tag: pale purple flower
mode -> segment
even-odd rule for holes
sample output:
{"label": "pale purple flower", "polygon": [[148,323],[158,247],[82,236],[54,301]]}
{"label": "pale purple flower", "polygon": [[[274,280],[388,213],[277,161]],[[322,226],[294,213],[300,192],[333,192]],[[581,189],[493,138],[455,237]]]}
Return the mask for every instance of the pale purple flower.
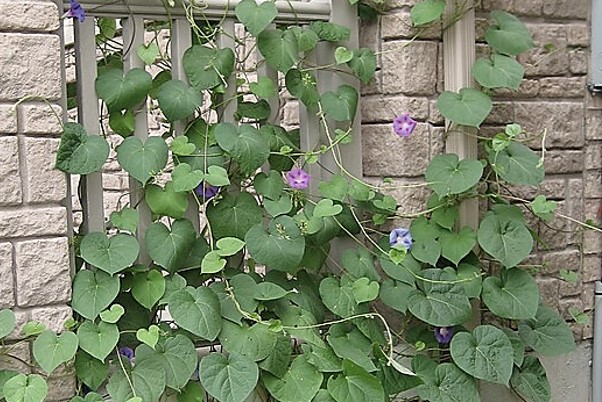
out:
{"label": "pale purple flower", "polygon": [[287,172],[286,177],[287,181],[291,188],[299,190],[302,189],[306,189],[309,185],[310,180],[311,178],[309,174],[303,170],[299,168],[293,168],[291,171]]}
{"label": "pale purple flower", "polygon": [[404,228],[397,228],[390,232],[390,246],[393,248],[400,249],[404,248],[406,252],[411,249],[413,240],[409,230]]}
{"label": "pale purple flower", "polygon": [[408,113],[405,113],[400,116],[396,116],[393,121],[393,127],[394,131],[397,135],[401,137],[406,138],[410,136],[414,130],[417,124],[417,122],[410,117]]}
{"label": "pale purple flower", "polygon": [[125,346],[118,348],[120,355],[126,358],[131,362],[133,362],[135,356],[132,348]]}
{"label": "pale purple flower", "polygon": [[203,182],[195,189],[195,193],[199,196],[203,198],[205,200],[209,200],[215,196],[219,191],[220,187],[213,186]]}
{"label": "pale purple flower", "polygon": [[449,344],[454,333],[454,331],[452,327],[438,327],[434,329],[434,334],[436,339],[438,343],[443,344]]}
{"label": "pale purple flower", "polygon": [[76,18],[81,22],[85,22],[85,11],[82,6],[81,6],[77,0],[70,0],[70,6],[69,10],[65,13],[63,17]]}

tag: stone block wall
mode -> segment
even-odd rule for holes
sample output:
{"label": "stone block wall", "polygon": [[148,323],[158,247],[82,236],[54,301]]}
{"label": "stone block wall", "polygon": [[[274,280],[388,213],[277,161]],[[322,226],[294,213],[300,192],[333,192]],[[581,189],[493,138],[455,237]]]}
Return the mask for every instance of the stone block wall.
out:
{"label": "stone block wall", "polygon": [[[71,296],[71,272],[68,230],[67,183],[65,175],[53,168],[55,155],[59,143],[60,123],[54,113],[61,117],[62,86],[61,81],[61,44],[59,34],[59,10],[51,0],[0,0],[0,181],[0,297],[0,308],[13,308],[16,313],[19,327],[31,320],[44,323],[52,330],[60,331],[64,323],[72,314],[68,304]],[[58,373],[50,379],[51,390],[47,400],[64,400],[72,395],[74,384],[73,376]],[[18,349],[18,356],[25,361],[30,360],[30,347],[22,344]],[[0,357],[0,367],[14,366],[16,362]]]}

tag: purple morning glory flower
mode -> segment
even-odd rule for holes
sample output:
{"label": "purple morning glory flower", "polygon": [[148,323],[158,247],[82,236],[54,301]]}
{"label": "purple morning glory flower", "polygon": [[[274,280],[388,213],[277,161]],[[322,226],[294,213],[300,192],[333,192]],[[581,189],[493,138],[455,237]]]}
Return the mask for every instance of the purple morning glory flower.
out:
{"label": "purple morning glory flower", "polygon": [[414,130],[417,124],[417,122],[410,117],[408,113],[405,113],[400,116],[396,116],[393,121],[393,127],[394,131],[397,135],[401,137],[406,138],[410,136]]}
{"label": "purple morning glory flower", "polygon": [[409,230],[404,228],[397,228],[390,232],[390,247],[399,249],[403,248],[407,251],[411,250],[413,240]]}
{"label": "purple morning glory flower", "polygon": [[195,193],[199,196],[203,198],[205,200],[209,200],[215,196],[219,191],[220,187],[213,186],[203,182],[195,189]]}
{"label": "purple morning glory flower", "polygon": [[452,327],[438,327],[434,329],[434,334],[437,341],[441,344],[449,344],[454,333],[454,331]]}
{"label": "purple morning glory flower", "polygon": [[131,362],[133,362],[134,358],[134,352],[132,348],[125,346],[118,348],[120,355],[126,358]]}
{"label": "purple morning glory flower", "polygon": [[81,5],[77,0],[70,0],[70,7],[63,17],[76,18],[81,22],[85,22],[85,11]]}
{"label": "purple morning glory flower", "polygon": [[309,185],[310,180],[311,178],[309,174],[303,170],[299,168],[293,168],[291,171],[287,172],[286,177],[287,181],[291,188],[299,190],[300,189],[306,189]]}

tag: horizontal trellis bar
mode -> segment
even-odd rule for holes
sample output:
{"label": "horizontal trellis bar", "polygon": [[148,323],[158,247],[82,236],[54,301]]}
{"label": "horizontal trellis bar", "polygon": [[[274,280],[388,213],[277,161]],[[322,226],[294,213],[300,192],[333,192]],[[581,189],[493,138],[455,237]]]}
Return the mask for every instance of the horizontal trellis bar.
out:
{"label": "horizontal trellis bar", "polygon": [[[149,18],[161,19],[167,17],[165,6],[166,0],[133,0],[109,2],[105,0],[80,0],[88,15],[103,17],[122,17],[132,14]],[[275,3],[278,10],[277,23],[320,20],[329,21],[332,7],[330,1],[321,0],[306,2],[283,0],[277,0]],[[220,19],[224,17],[232,17],[236,6],[241,0],[183,0],[177,2],[177,6],[169,9],[172,18],[186,15],[184,6],[194,5],[195,13],[210,19]],[[69,8],[69,1],[64,1],[65,10]]]}

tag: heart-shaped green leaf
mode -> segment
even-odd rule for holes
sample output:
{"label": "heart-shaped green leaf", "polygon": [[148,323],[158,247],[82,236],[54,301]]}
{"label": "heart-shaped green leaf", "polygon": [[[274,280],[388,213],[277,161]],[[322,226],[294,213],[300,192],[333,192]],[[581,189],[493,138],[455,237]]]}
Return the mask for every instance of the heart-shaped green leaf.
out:
{"label": "heart-shaped green leaf", "polygon": [[263,224],[259,224],[252,227],[245,236],[245,240],[249,254],[259,263],[271,268],[278,270],[292,273],[297,271],[305,250],[305,239],[302,234],[295,221],[291,218],[287,216],[279,216],[270,222],[268,232],[264,229]]}
{"label": "heart-shaped green leaf", "polygon": [[486,306],[497,316],[510,319],[530,319],[535,317],[538,308],[539,298],[539,290],[536,282],[530,274],[517,268],[503,270],[501,278],[493,277],[487,277],[483,283],[482,299]]}
{"label": "heart-shaped green leaf", "polygon": [[177,192],[174,187],[174,183],[171,181],[165,184],[165,188],[152,184],[147,186],[145,190],[145,199],[152,212],[158,215],[169,216],[178,219],[183,218],[188,207],[188,194],[184,192]]}
{"label": "heart-shaped green leaf", "polygon": [[118,343],[120,336],[117,325],[103,322],[102,321],[97,324],[91,321],[85,321],[78,329],[77,334],[80,344],[81,349],[97,359],[103,362],[107,356],[111,353]]}
{"label": "heart-shaped green leaf", "polygon": [[510,219],[494,214],[490,214],[481,221],[478,232],[478,241],[483,250],[502,263],[504,266],[509,268],[517,265],[530,254],[533,246],[533,239],[527,227],[521,221]]}
{"label": "heart-shaped green leaf", "polygon": [[339,42],[348,40],[350,36],[350,29],[342,25],[340,25],[323,21],[315,21],[310,24],[310,29],[314,30],[320,39],[320,40],[332,42]]}
{"label": "heart-shaped green leaf", "polygon": [[417,260],[428,264],[431,266],[435,266],[440,257],[441,253],[441,245],[437,240],[433,239],[427,239],[425,240],[419,240],[415,241],[412,245],[411,251],[411,255]]}
{"label": "heart-shaped green leaf", "polygon": [[105,101],[110,111],[119,111],[126,109],[132,108],[143,102],[152,87],[152,78],[150,74],[143,70],[135,67],[124,76],[122,71],[117,69],[108,69],[98,76],[95,83],[96,92],[99,98]]}
{"label": "heart-shaped green leaf", "polygon": [[371,49],[366,48],[362,48],[353,51],[353,58],[347,62],[350,68],[363,84],[367,84],[374,77],[377,66],[377,62],[375,54]]}
{"label": "heart-shaped green leaf", "polygon": [[119,276],[111,276],[102,271],[93,272],[88,270],[81,270],[76,274],[73,284],[73,290],[72,305],[73,309],[83,317],[93,320],[105,309],[113,302],[119,292],[120,286]]}
{"label": "heart-shaped green leaf", "polygon": [[388,279],[381,284],[379,297],[382,302],[393,309],[405,313],[407,310],[407,301],[411,291],[416,288],[405,283]]}
{"label": "heart-shaped green leaf", "polygon": [[[137,402],[158,401],[165,391],[166,383],[166,375],[161,363],[154,359],[145,359],[141,361],[137,361],[133,368],[126,366],[126,370],[115,370],[110,379],[106,388],[112,400],[116,401]],[[133,396],[135,391],[136,397]]]}
{"label": "heart-shaped green leaf", "polygon": [[152,309],[155,305],[164,295],[166,285],[164,276],[158,270],[152,269],[147,272],[141,273],[137,273],[134,278],[131,290],[132,295],[137,302],[148,309]]}
{"label": "heart-shaped green leaf", "polygon": [[335,216],[341,213],[343,209],[341,205],[334,205],[332,200],[328,199],[323,199],[315,205],[313,213],[313,217],[322,217]]}
{"label": "heart-shaped green leaf", "polygon": [[501,330],[489,325],[480,325],[475,328],[472,334],[465,332],[460,332],[453,337],[450,346],[451,355],[454,361],[462,370],[476,378],[499,384],[508,385],[513,369],[513,350],[509,339]]}
{"label": "heart-shaped green leaf", "polygon": [[308,110],[311,112],[317,111],[320,97],[315,76],[308,72],[297,70],[299,69],[290,69],[285,76],[285,83],[288,90],[292,95],[300,99]]}
{"label": "heart-shaped green leaf", "polygon": [[226,186],[231,184],[229,179],[227,170],[220,166],[212,165],[213,166],[208,166],[206,174],[204,180],[208,183],[213,186]]}
{"label": "heart-shaped green leaf", "polygon": [[482,92],[471,88],[463,88],[457,93],[448,91],[444,91],[439,97],[437,101],[437,106],[444,117],[456,124],[474,127],[479,127],[489,114],[492,108],[492,101],[490,97]]}
{"label": "heart-shaped green leaf", "polygon": [[147,345],[151,348],[154,349],[158,342],[159,338],[159,327],[155,325],[151,325],[148,329],[142,328],[138,329],[136,333],[136,338],[141,342]]}
{"label": "heart-shaped green leaf", "polygon": [[23,374],[19,374],[14,376],[5,383],[3,389],[4,398],[5,398],[7,402],[43,402],[48,394],[48,387],[46,382],[43,377],[37,374],[31,374],[27,375]]}
{"label": "heart-shaped green leaf", "polygon": [[225,268],[227,264],[227,260],[221,256],[218,251],[214,250],[206,254],[203,258],[201,262],[201,273],[206,274],[213,274],[221,271]]}
{"label": "heart-shaped green leaf", "polygon": [[202,286],[194,290],[180,290],[172,295],[169,302],[169,310],[176,323],[181,327],[200,337],[210,341],[215,340],[220,332],[222,327],[221,311],[219,298],[210,288]]}
{"label": "heart-shaped green leaf", "polygon": [[518,327],[520,336],[524,341],[526,345],[542,355],[547,356],[557,356],[566,353],[572,352],[575,348],[575,343],[571,329],[560,315],[549,307],[540,304],[535,318],[520,322]]}
{"label": "heart-shaped green leaf", "polygon": [[512,184],[521,185],[537,186],[543,181],[545,172],[539,156],[525,145],[512,141],[506,148],[498,152],[492,150],[488,151],[489,155],[489,163],[497,174],[503,179]]}
{"label": "heart-shaped green leaf", "polygon": [[356,249],[348,249],[344,251],[341,260],[342,265],[350,276],[354,279],[358,279],[362,277],[365,277],[373,281],[379,281],[380,277],[375,268],[372,255],[365,248],[360,248]]}
{"label": "heart-shaped green leaf", "polygon": [[277,70],[285,73],[295,65],[299,58],[299,51],[297,38],[293,31],[289,30],[268,29],[261,32],[257,38],[257,43],[259,50],[265,59],[269,66]]}
{"label": "heart-shaped green leaf", "polygon": [[221,343],[224,349],[229,353],[239,353],[254,361],[260,361],[266,358],[270,353],[276,342],[277,336],[275,332],[269,330],[269,328],[266,324],[258,323],[250,327],[242,326],[242,327],[237,324],[226,321],[224,321],[219,337]]}
{"label": "heart-shaped green leaf", "polygon": [[264,2],[259,5],[258,6],[255,0],[243,0],[236,5],[235,10],[235,14],[239,20],[252,35],[256,37],[271,24],[278,14],[278,11],[274,3],[270,2]]}
{"label": "heart-shaped green leaf", "polygon": [[137,55],[146,65],[150,65],[154,63],[157,58],[160,54],[159,46],[154,42],[148,44],[141,44],[136,50]]}
{"label": "heart-shaped green leaf", "polygon": [[260,98],[265,99],[269,99],[275,96],[276,92],[276,87],[272,79],[263,76],[259,78],[257,82],[252,82],[249,84],[249,88],[253,94]]}
{"label": "heart-shaped green leaf", "polygon": [[78,337],[72,332],[68,331],[58,335],[52,331],[48,330],[39,335],[33,343],[33,355],[36,361],[43,370],[50,374],[61,364],[68,362],[74,357],[78,346]]}
{"label": "heart-shaped green leaf", "polygon": [[0,339],[5,337],[11,334],[16,327],[16,319],[15,315],[13,311],[8,309],[0,310]]}
{"label": "heart-shaped green leaf", "polygon": [[281,379],[268,374],[262,377],[264,384],[271,395],[281,402],[310,402],[317,393],[323,380],[323,374],[310,364],[304,356],[300,355],[294,359],[290,367]]}
{"label": "heart-shaped green leaf", "polygon": [[250,125],[245,124],[237,127],[229,123],[220,123],[215,128],[215,137],[220,147],[230,154],[246,174],[250,174],[263,165],[268,159],[270,150],[267,142],[257,129]]}
{"label": "heart-shaped green leaf", "polygon": [[227,355],[219,353],[211,353],[202,359],[199,367],[201,383],[210,395],[223,402],[241,402],[245,401],[257,384],[259,377],[259,371],[257,364],[243,355],[234,352]]}
{"label": "heart-shaped green leaf", "polygon": [[423,400],[440,401],[481,402],[477,386],[474,378],[466,374],[455,365],[451,363],[443,363],[436,367],[434,375],[431,381],[425,381],[425,384],[415,388],[418,394]]}
{"label": "heart-shaped green leaf", "polygon": [[343,374],[331,377],[328,381],[327,386],[329,392],[333,397],[335,401],[370,402],[384,400],[385,396],[383,386],[378,379],[359,366],[348,360],[343,360]]}
{"label": "heart-shaped green leaf", "polygon": [[199,92],[205,90],[210,89],[219,85],[225,85],[233,71],[235,58],[234,52],[229,48],[219,49],[215,49],[199,45],[195,45],[185,51],[182,61],[185,72],[191,85]]}
{"label": "heart-shaped green leaf", "polygon": [[282,194],[284,190],[284,183],[281,174],[275,171],[272,171],[267,174],[262,172],[257,175],[254,180],[254,186],[256,191],[260,194],[272,200],[277,200]]}
{"label": "heart-shaped green leaf", "polygon": [[121,111],[115,111],[109,114],[109,127],[116,133],[120,135],[124,138],[131,136],[134,132],[135,128],[135,115],[132,109],[128,109],[123,112]]}
{"label": "heart-shaped green leaf", "polygon": [[110,238],[105,234],[101,232],[93,232],[88,234],[82,239],[80,247],[81,257],[88,263],[112,275],[117,273],[132,265],[138,256],[139,250],[139,244],[135,237],[124,234],[118,234]]}
{"label": "heart-shaped green leaf", "polygon": [[335,61],[338,64],[344,64],[348,62],[353,59],[353,51],[350,50],[343,46],[340,46],[336,48],[334,53]]}
{"label": "heart-shaped green leaf", "polygon": [[411,14],[411,18],[414,26],[418,26],[430,23],[439,19],[442,15],[445,10],[446,4],[444,0],[425,0],[418,3],[412,7]]}
{"label": "heart-shaped green leaf", "polygon": [[194,143],[189,142],[189,138],[185,135],[175,137],[170,144],[170,148],[173,154],[181,156],[188,156],[194,153],[196,149],[196,147]]}
{"label": "heart-shaped green leaf", "polygon": [[196,109],[202,105],[203,101],[202,94],[195,88],[188,86],[185,82],[178,80],[171,80],[162,85],[157,97],[160,107],[168,121],[172,122],[185,119],[193,115]]}
{"label": "heart-shaped green leaf", "polygon": [[106,161],[109,154],[110,148],[107,142],[103,137],[96,135],[88,135],[84,127],[76,123],[66,123],[61,134],[61,140],[56,157],[56,167],[61,171],[72,174],[80,174],[85,175],[100,170]]}
{"label": "heart-shaped green leaf", "polygon": [[246,192],[242,192],[236,195],[227,195],[215,205],[209,205],[207,209],[207,217],[210,223],[215,238],[230,237],[236,237],[242,240],[251,227],[263,221],[263,213],[256,200],[252,195]]}
{"label": "heart-shaped green leaf", "polygon": [[477,159],[467,159],[459,160],[458,156],[454,154],[446,154],[444,155],[438,155],[433,158],[426,170],[425,177],[430,188],[440,197],[453,194],[459,194],[468,190],[479,182],[483,172],[483,166]]}
{"label": "heart-shaped green leaf", "polygon": [[275,200],[265,198],[263,203],[266,211],[270,216],[275,217],[285,214],[288,214],[292,209],[293,205],[291,196],[288,194],[283,194]]}
{"label": "heart-shaped green leaf", "polygon": [[474,230],[467,226],[462,228],[459,232],[447,231],[440,231],[439,241],[441,248],[441,255],[448,260],[452,262],[457,266],[462,259],[473,249],[477,242],[477,236]]}
{"label": "heart-shaped green leaf", "polygon": [[196,170],[192,170],[191,166],[185,163],[180,163],[182,164],[177,165],[172,172],[173,189],[177,192],[186,192],[194,190],[203,180],[205,176],[202,171]]}
{"label": "heart-shaped green leaf", "polygon": [[118,211],[113,211],[110,216],[110,221],[113,225],[119,229],[128,231],[133,235],[136,231],[139,220],[139,214],[137,210],[129,207],[126,207]]}
{"label": "heart-shaped green leaf", "polygon": [[511,378],[510,383],[513,389],[524,398],[531,401],[542,402],[551,401],[551,387],[547,378],[545,369],[537,357],[531,355],[527,355],[524,362],[519,369],[515,369]]}
{"label": "heart-shaped green leaf", "polygon": [[524,68],[518,61],[511,57],[495,54],[488,58],[480,58],[474,63],[473,70],[473,75],[476,81],[482,86],[488,88],[500,88],[505,87],[518,90],[524,75]]}
{"label": "heart-shaped green leaf", "polygon": [[127,137],[117,148],[117,158],[121,167],[129,173],[134,178],[142,183],[146,183],[149,179],[155,175],[166,166],[168,157],[168,147],[164,139],[160,137],[149,137],[144,144],[138,137]]}
{"label": "heart-shaped green leaf", "polygon": [[327,116],[336,121],[353,121],[356,113],[358,101],[358,93],[356,89],[348,85],[340,85],[336,92],[329,91],[323,94],[320,99],[323,109]]}
{"label": "heart-shaped green leaf", "polygon": [[373,372],[377,370],[375,365],[371,358],[372,348],[372,341],[368,338],[356,327],[350,327],[342,325],[335,325],[330,328],[327,338],[328,343],[332,348],[335,354],[342,359],[348,359],[352,361],[369,372]]}
{"label": "heart-shaped green leaf", "polygon": [[489,28],[485,34],[485,39],[490,46],[502,53],[515,56],[528,50],[535,46],[532,39],[531,34],[525,25],[516,17],[506,12],[497,10],[490,13],[496,25]]}
{"label": "heart-shaped green leaf", "polygon": [[284,289],[278,285],[274,283],[270,282],[263,282],[258,284],[255,288],[253,297],[257,300],[266,301],[273,300],[277,300],[282,298],[291,292]]}
{"label": "heart-shaped green leaf", "polygon": [[352,284],[341,284],[338,279],[330,277],[324,279],[320,282],[319,291],[323,303],[329,310],[341,317],[348,317],[357,314],[359,311]]}
{"label": "heart-shaped green leaf", "polygon": [[121,305],[117,304],[113,304],[108,310],[105,310],[100,313],[100,317],[103,322],[111,324],[116,324],[126,311]]}
{"label": "heart-shaped green leaf", "polygon": [[360,278],[354,282],[352,286],[353,294],[357,303],[362,303],[371,301],[375,300],[378,296],[380,287],[378,282],[374,281],[371,281],[367,278]]}
{"label": "heart-shaped green leaf", "polygon": [[75,365],[74,365],[77,378],[92,390],[97,390],[104,382],[107,378],[109,371],[109,363],[108,361],[104,363],[99,360],[80,350],[76,354],[75,361]]}
{"label": "heart-shaped green leaf", "polygon": [[147,249],[151,258],[159,265],[172,272],[176,270],[187,258],[195,241],[196,235],[194,227],[190,221],[183,219],[174,222],[170,231],[163,223],[158,222],[151,224],[146,232],[145,238]]}

